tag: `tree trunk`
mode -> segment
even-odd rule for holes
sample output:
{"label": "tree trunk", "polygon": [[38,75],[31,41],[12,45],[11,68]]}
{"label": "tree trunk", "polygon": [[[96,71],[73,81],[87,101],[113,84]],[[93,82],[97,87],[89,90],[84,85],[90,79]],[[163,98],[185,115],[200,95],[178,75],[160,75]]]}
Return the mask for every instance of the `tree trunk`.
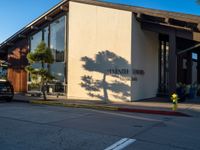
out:
{"label": "tree trunk", "polygon": [[103,81],[103,86],[104,100],[106,102],[108,102],[109,99],[108,98],[107,86],[106,79],[106,74],[104,72]]}
{"label": "tree trunk", "polygon": [[47,100],[46,96],[44,83],[42,83],[42,89],[43,99],[44,101]]}
{"label": "tree trunk", "polygon": [[[44,101],[47,100],[45,90],[45,85],[43,77],[41,78],[42,82],[42,89],[43,99]],[[44,62],[42,62],[42,69],[44,69]]]}

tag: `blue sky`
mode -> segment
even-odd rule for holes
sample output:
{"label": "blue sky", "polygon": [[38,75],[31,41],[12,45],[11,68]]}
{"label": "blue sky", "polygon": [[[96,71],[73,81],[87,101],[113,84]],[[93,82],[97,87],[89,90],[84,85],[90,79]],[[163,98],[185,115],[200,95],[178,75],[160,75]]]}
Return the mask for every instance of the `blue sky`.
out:
{"label": "blue sky", "polygon": [[[56,4],[62,0],[1,0],[0,11],[0,43],[2,42],[19,30],[36,18],[48,10]],[[200,5],[195,4],[195,0],[104,0],[106,1],[131,5],[164,10],[168,10],[172,11],[185,13],[199,15],[200,17]]]}
{"label": "blue sky", "polygon": [[33,20],[40,16],[43,13],[47,11],[52,7],[57,4],[61,0],[1,0],[0,7],[0,43],[2,42],[12,35],[25,26]]}
{"label": "blue sky", "polygon": [[104,0],[106,1],[113,2],[117,3],[126,4],[137,6],[142,6],[142,7],[158,9],[163,10],[167,10],[177,12],[179,12],[191,14],[200,15],[200,5],[197,5],[196,0]]}

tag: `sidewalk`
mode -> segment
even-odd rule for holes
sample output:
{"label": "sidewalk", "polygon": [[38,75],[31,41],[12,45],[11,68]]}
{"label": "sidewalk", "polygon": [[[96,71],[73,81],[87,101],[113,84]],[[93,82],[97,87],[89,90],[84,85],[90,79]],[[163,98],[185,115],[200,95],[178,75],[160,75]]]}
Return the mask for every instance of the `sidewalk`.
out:
{"label": "sidewalk", "polygon": [[71,107],[80,108],[99,109],[100,110],[119,111],[126,112],[140,113],[153,114],[161,115],[176,116],[190,116],[195,113],[200,112],[200,103],[180,103],[178,106],[178,110],[176,111],[172,111],[172,103],[170,102],[161,102],[156,100],[157,99],[156,97],[154,102],[152,99],[150,99],[145,101],[129,102],[112,102],[106,103],[102,101],[98,100],[99,101],[89,100],[67,100],[65,96],[59,96],[58,98],[55,96],[48,96],[48,100],[43,102],[42,97],[33,97],[24,95],[16,94],[14,98],[14,101],[19,102],[25,102],[35,104],[41,104],[57,106]]}

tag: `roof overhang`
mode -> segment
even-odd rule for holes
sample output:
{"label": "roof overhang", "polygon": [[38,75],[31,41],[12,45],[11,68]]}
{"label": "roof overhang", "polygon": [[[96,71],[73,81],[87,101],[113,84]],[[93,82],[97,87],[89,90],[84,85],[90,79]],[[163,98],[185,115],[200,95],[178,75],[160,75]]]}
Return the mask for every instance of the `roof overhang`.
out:
{"label": "roof overhang", "polygon": [[164,19],[166,22],[172,20],[174,20],[186,22],[198,24],[199,31],[200,29],[200,16],[187,14],[182,13],[178,13],[169,11],[165,11],[153,9],[146,8],[127,5],[119,4],[117,4],[105,2],[93,0],[70,0],[70,1],[82,3],[94,5],[100,6],[117,9],[128,11],[130,11],[139,15],[148,15],[148,16],[164,18]]}
{"label": "roof overhang", "polygon": [[[99,1],[93,0],[62,0],[61,2],[39,17],[23,28],[12,36],[2,43],[0,45],[0,49],[11,46],[13,42],[17,39],[22,38],[26,38],[28,33],[36,29],[42,24],[46,22],[51,21],[53,17],[63,11],[68,11],[69,5],[69,1],[81,3],[86,4],[99,6],[127,11],[133,12],[133,13],[138,21],[141,22],[143,28],[151,28],[151,26],[150,25],[162,27],[169,30],[176,30],[177,36],[180,36],[200,42],[200,16],[172,12],[168,11],[164,11],[152,9],[147,9],[147,8],[131,6],[127,5],[117,4]],[[159,28],[160,31],[154,31],[157,32],[161,32],[161,30],[163,29]],[[165,32],[169,32],[166,29]]]}
{"label": "roof overhang", "polygon": [[168,34],[173,30],[175,30],[176,34],[176,36],[200,42],[200,16],[187,14],[173,12],[167,11],[158,10],[132,6],[119,4],[109,3],[100,1],[90,0],[70,0],[70,1],[100,6],[105,7],[127,11],[132,11],[138,21],[141,22],[142,28],[148,30],[152,30],[150,31],[161,33]]}

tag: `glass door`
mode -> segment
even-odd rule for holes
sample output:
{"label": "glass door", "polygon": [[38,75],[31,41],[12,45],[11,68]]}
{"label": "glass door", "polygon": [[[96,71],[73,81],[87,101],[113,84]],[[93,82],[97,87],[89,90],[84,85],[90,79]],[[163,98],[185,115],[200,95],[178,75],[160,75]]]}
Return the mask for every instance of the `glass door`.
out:
{"label": "glass door", "polygon": [[160,71],[159,74],[160,79],[159,84],[159,93],[166,94],[168,93],[169,89],[169,44],[168,40],[169,42],[168,36],[160,36],[160,40],[159,57],[159,67]]}

